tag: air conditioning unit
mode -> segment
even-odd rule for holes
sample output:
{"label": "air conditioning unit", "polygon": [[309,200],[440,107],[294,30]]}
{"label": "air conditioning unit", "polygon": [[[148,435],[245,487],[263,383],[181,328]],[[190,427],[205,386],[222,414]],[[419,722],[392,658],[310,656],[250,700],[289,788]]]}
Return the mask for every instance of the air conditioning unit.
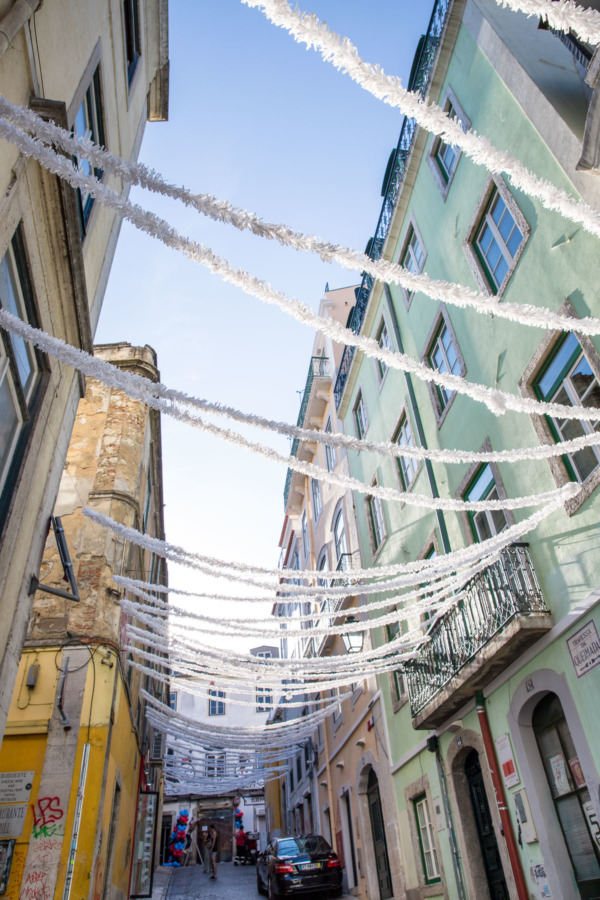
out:
{"label": "air conditioning unit", "polygon": [[164,755],[164,734],[158,731],[155,731],[151,742],[150,751],[150,759],[155,760],[162,760]]}

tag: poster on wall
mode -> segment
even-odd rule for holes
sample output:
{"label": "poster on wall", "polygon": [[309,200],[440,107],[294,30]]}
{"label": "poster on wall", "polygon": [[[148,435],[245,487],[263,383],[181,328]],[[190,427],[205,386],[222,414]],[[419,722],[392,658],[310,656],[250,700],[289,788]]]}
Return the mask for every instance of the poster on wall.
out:
{"label": "poster on wall", "polygon": [[158,807],[158,792],[147,792],[143,791],[139,793],[132,871],[132,876],[130,898],[150,898],[152,894],[157,811]]}
{"label": "poster on wall", "polygon": [[0,894],[4,894],[7,890],[11,867],[15,843],[15,839],[0,841]]}
{"label": "poster on wall", "polygon": [[498,759],[499,765],[501,769],[506,787],[512,787],[520,783],[520,778],[516,766],[509,735],[506,733],[499,736],[495,739],[496,751]]}
{"label": "poster on wall", "polygon": [[565,761],[563,754],[559,754],[549,757],[548,761],[552,772],[555,791],[559,795],[565,794],[571,790],[569,783]]}

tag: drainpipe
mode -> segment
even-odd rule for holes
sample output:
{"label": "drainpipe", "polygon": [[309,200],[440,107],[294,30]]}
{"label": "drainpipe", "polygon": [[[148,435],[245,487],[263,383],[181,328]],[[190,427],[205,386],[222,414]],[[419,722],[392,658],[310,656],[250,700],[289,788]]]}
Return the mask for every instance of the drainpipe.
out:
{"label": "drainpipe", "polygon": [[499,771],[494,745],[487,715],[484,696],[482,691],[477,691],[476,696],[476,707],[487,759],[493,784],[502,828],[505,838],[511,866],[519,900],[528,900],[529,895],[513,830],[511,820],[509,815],[503,786]]}
{"label": "drainpipe", "polygon": [[0,57],[5,53],[21,29],[32,16],[41,4],[42,0],[16,0],[8,12],[0,21]]}
{"label": "drainpipe", "polygon": [[[426,450],[427,444],[411,376],[408,372],[404,372],[411,409],[415,423],[420,444]],[[383,285],[398,347],[400,353],[404,353],[403,345],[398,320],[388,284]],[[444,516],[442,511],[438,509],[436,515],[444,552],[450,554],[451,548]],[[425,459],[425,467],[433,499],[439,498],[439,494],[431,460]]]}
{"label": "drainpipe", "polygon": [[332,848],[335,853],[337,853],[336,822],[333,793],[331,779],[331,771],[329,754],[328,727],[329,718],[323,721],[324,746],[328,796],[330,813],[331,838]]}

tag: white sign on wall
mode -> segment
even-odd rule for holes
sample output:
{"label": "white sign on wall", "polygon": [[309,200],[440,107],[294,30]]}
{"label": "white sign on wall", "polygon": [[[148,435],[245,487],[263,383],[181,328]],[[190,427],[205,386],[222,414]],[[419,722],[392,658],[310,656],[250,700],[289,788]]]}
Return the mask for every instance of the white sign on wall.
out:
{"label": "white sign on wall", "polygon": [[594,621],[590,620],[581,628],[577,632],[567,639],[567,643],[577,677],[581,677],[600,664],[600,638]]}
{"label": "white sign on wall", "polygon": [[503,776],[506,787],[512,787],[519,784],[520,780],[513,753],[509,735],[506,732],[495,739],[496,751],[500,768]]}
{"label": "white sign on wall", "polygon": [[22,835],[25,819],[28,807],[26,803],[18,805],[10,805],[0,806],[0,839],[18,837]]}
{"label": "white sign on wall", "polygon": [[0,804],[7,803],[28,803],[33,781],[34,771],[0,772]]}

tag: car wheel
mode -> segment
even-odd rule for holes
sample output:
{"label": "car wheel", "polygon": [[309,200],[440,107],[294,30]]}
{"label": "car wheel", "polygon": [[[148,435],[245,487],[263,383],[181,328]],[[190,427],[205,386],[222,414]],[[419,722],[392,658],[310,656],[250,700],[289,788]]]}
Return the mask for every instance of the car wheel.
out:
{"label": "car wheel", "polygon": [[257,869],[256,876],[257,886],[257,890],[260,895],[264,895],[265,891],[258,871]]}
{"label": "car wheel", "polygon": [[330,897],[335,898],[339,898],[343,896],[343,888],[339,887],[341,888],[337,888],[330,892]]}
{"label": "car wheel", "polygon": [[272,882],[272,878],[269,878],[268,885],[268,896],[269,900],[279,900],[280,895],[275,889]]}

